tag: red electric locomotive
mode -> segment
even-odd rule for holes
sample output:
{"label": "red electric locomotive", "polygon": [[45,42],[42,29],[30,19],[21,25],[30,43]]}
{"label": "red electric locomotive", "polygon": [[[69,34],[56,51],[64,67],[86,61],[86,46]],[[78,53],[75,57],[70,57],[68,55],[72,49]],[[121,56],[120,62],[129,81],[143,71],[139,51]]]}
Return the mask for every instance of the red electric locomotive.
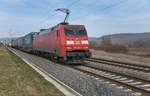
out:
{"label": "red electric locomotive", "polygon": [[33,45],[34,50],[35,50],[42,53],[49,53],[51,57],[60,60],[62,60],[73,63],[80,63],[82,62],[84,58],[86,58],[90,57],[91,54],[89,50],[89,43],[86,29],[85,29],[84,25],[71,25],[67,23],[61,23],[56,26],[48,29],[42,29],[35,37]]}

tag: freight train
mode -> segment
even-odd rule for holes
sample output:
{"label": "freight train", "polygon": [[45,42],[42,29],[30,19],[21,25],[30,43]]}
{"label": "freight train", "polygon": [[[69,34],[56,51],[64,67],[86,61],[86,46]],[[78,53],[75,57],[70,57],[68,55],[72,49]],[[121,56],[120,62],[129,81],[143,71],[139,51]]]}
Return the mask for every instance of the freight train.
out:
{"label": "freight train", "polygon": [[71,25],[68,23],[61,23],[49,29],[41,29],[40,32],[32,32],[28,34],[25,36],[12,40],[11,44],[13,48],[15,48],[28,52],[32,53],[45,54],[49,54],[51,59],[54,59],[71,63],[81,63],[83,62],[85,58],[89,58],[91,56],[91,52],[89,50],[89,44],[87,32],[84,25]]}

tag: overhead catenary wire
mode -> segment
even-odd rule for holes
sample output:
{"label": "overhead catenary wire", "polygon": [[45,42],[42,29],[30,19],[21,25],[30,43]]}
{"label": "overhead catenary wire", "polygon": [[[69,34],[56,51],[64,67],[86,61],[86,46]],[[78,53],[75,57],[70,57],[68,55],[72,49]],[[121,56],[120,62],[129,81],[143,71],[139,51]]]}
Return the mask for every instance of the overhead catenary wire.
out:
{"label": "overhead catenary wire", "polygon": [[[122,0],[118,2],[105,7],[101,9],[97,9],[90,12],[85,15],[84,16],[85,17],[90,15],[94,13],[101,12],[111,8],[115,7],[128,1],[129,0]],[[82,16],[77,17],[75,18],[79,18],[80,17],[81,19]]]}
{"label": "overhead catenary wire", "polygon": [[[38,26],[38,28],[41,24],[42,22],[42,24],[46,22],[49,18],[52,18],[57,14],[55,13],[50,16],[49,17],[49,12],[42,21],[41,20]],[[65,7],[68,8],[68,9],[72,7],[80,1],[81,0],[76,0],[72,2]]]}
{"label": "overhead catenary wire", "polygon": [[79,2],[80,2],[80,0],[76,0],[74,1],[65,7],[67,8],[71,8],[72,7]]}
{"label": "overhead catenary wire", "polygon": [[65,22],[67,18],[68,20],[68,17],[71,11],[70,10],[74,5],[81,1],[82,0],[76,0],[71,3],[67,5],[65,6],[67,7],[61,8],[58,9],[65,9],[69,10],[69,14],[67,14],[67,17],[66,15],[64,22]]}

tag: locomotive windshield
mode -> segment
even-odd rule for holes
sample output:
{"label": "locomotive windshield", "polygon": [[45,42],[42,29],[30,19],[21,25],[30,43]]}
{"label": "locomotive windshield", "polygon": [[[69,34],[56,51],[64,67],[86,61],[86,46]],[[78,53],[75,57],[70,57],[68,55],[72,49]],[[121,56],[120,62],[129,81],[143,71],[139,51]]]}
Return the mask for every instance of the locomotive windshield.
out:
{"label": "locomotive windshield", "polygon": [[85,28],[81,28],[77,27],[79,28],[65,28],[65,35],[68,36],[87,36],[87,32]]}

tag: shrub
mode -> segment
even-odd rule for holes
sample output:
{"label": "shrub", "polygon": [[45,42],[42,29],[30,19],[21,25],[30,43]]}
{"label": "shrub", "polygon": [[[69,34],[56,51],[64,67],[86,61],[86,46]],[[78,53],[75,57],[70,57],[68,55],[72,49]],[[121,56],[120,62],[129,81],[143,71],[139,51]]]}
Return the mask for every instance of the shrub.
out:
{"label": "shrub", "polygon": [[127,53],[128,52],[128,48],[122,45],[114,44],[115,45],[111,44],[105,45],[107,44],[103,45],[101,45],[95,49],[102,50],[107,52],[118,53]]}
{"label": "shrub", "polygon": [[98,42],[92,41],[90,43],[90,48],[98,50],[102,50],[107,52],[116,53],[127,53],[128,52],[128,48],[125,46],[117,44],[112,44],[111,40],[108,39],[103,41],[102,40],[101,44],[96,43]]}
{"label": "shrub", "polygon": [[90,48],[95,49],[97,45],[98,44],[94,41],[90,41]]}

